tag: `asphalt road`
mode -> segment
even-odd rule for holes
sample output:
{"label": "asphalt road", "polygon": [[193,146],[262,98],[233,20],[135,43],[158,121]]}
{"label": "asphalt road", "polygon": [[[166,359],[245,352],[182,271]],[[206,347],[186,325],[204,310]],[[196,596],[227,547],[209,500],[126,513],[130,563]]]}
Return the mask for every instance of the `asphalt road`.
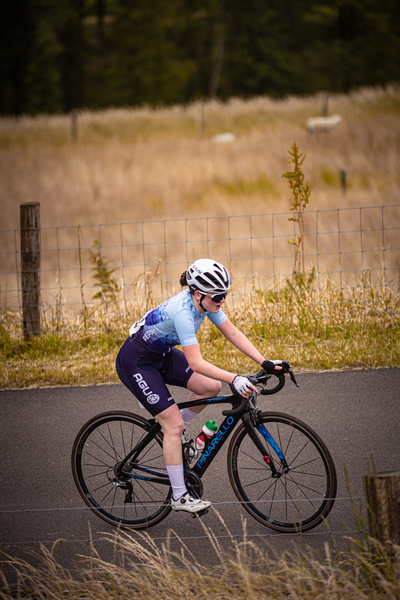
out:
{"label": "asphalt road", "polygon": [[[122,385],[74,387],[0,392],[0,482],[0,543],[3,549],[21,552],[26,548],[37,548],[40,541],[48,545],[61,538],[66,541],[59,545],[60,560],[73,561],[77,552],[87,554],[89,531],[101,555],[105,558],[112,558],[112,549],[102,533],[115,533],[115,529],[102,521],[88,510],[76,490],[70,469],[70,454],[74,439],[81,426],[91,417],[104,411],[118,409],[141,413],[136,401]],[[298,375],[299,389],[288,380],[283,390],[275,396],[259,397],[261,409],[277,410],[297,416],[317,431],[331,451],[338,473],[338,498],[328,520],[331,534],[323,524],[302,538],[311,547],[321,548],[327,539],[341,540],[349,528],[354,531],[355,521],[344,473],[344,464],[348,470],[355,496],[363,497],[362,478],[373,458],[377,471],[400,468],[400,369],[378,369]],[[202,564],[212,564],[215,558],[201,524],[210,527],[223,546],[229,549],[230,539],[228,532],[240,541],[243,530],[242,518],[246,519],[248,534],[273,545],[278,550],[296,541],[296,536],[278,535],[259,524],[239,506],[229,483],[226,466],[227,443],[204,477],[204,497],[212,501],[225,523],[212,511],[200,521],[186,515],[171,513],[163,522],[148,530],[150,536],[161,543],[170,528],[181,537]],[[219,418],[211,405],[189,426],[189,436],[194,437],[208,418]],[[186,392],[176,388],[172,392],[178,401],[186,399]],[[364,500],[358,500],[356,504],[364,511]],[[179,543],[174,541],[171,548],[178,548]]]}

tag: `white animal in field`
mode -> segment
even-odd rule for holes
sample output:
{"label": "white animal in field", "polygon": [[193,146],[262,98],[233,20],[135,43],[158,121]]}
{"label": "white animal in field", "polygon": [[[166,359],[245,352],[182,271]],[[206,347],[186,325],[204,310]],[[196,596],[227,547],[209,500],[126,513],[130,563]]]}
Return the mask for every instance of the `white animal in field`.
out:
{"label": "white animal in field", "polygon": [[232,142],[236,139],[234,134],[233,134],[229,132],[225,132],[227,133],[218,134],[214,136],[212,138],[214,142],[221,143],[227,143]]}
{"label": "white animal in field", "polygon": [[306,124],[307,130],[311,133],[319,131],[327,131],[335,127],[342,121],[342,117],[338,114],[334,114],[334,115],[323,117],[322,116],[318,117],[311,117],[307,119]]}

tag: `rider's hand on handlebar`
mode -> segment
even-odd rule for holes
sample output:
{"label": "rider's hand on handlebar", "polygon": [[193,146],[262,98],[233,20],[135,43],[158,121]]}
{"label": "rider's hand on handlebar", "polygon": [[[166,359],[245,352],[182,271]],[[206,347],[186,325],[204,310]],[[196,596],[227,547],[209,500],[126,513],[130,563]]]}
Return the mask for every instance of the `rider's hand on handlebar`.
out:
{"label": "rider's hand on handlebar", "polygon": [[237,375],[232,382],[231,386],[237,393],[246,398],[250,398],[253,391],[257,392],[257,388],[252,384],[248,378],[240,375]]}
{"label": "rider's hand on handlebar", "polygon": [[[282,368],[282,360],[270,360],[266,359],[261,365],[263,369],[267,371],[275,370],[281,370]],[[291,369],[291,365],[289,365],[290,367]]]}

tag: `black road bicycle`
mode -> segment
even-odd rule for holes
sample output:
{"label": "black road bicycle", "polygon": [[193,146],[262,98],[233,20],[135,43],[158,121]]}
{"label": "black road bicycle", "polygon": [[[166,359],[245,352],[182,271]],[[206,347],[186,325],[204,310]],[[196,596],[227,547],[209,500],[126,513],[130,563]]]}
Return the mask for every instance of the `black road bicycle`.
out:
{"label": "black road bicycle", "polygon": [[[227,454],[227,465],[230,482],[237,497],[245,509],[262,524],[280,532],[293,533],[313,529],[325,519],[333,507],[337,485],[336,471],[331,455],[321,438],[307,425],[297,418],[280,412],[262,412],[257,405],[257,396],[274,394],[284,387],[286,373],[298,385],[288,362],[284,361],[282,370],[268,372],[261,370],[249,378],[258,390],[250,401],[237,394],[183,402],[179,404],[179,408],[230,403],[233,409],[221,411],[225,418],[211,442],[200,456],[190,459],[190,447],[194,448],[192,441],[182,447],[186,485],[192,496],[201,497],[203,493],[203,476],[224,444],[232,434]],[[154,418],[147,419],[129,412],[113,411],[103,413],[89,420],[78,433],[72,449],[72,471],[77,488],[83,499],[93,512],[110,524],[124,528],[137,530],[156,525],[170,513],[172,492],[163,457],[163,433],[161,427]]]}

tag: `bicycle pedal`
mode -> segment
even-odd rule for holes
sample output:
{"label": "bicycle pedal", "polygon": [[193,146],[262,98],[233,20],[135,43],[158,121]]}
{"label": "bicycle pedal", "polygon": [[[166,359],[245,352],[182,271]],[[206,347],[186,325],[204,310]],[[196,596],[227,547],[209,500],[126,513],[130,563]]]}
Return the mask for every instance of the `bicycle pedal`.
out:
{"label": "bicycle pedal", "polygon": [[192,518],[201,517],[205,515],[209,512],[209,509],[207,507],[206,509],[199,511],[195,513],[192,513],[191,516]]}

